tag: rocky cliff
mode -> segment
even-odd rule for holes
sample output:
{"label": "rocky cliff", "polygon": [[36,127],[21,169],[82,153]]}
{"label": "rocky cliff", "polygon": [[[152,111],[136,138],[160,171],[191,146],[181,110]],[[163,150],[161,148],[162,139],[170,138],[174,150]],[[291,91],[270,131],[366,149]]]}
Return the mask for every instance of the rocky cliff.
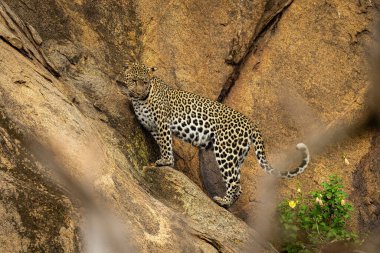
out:
{"label": "rocky cliff", "polygon": [[[306,191],[315,187],[334,173],[343,177],[356,211],[352,227],[363,232],[370,232],[379,225],[380,215],[378,158],[379,134],[372,127],[365,128],[370,110],[366,99],[372,79],[367,55],[374,42],[374,20],[379,6],[377,1],[299,0],[232,1],[60,0],[2,0],[0,4],[0,241],[2,252],[79,252],[97,250],[116,252],[276,252],[266,239],[271,239],[273,207],[278,198],[299,187]],[[300,158],[293,151],[296,142],[305,142],[311,148],[312,164],[302,176],[290,181],[276,182],[262,172],[251,153],[242,170],[243,195],[229,211],[219,207],[208,197],[225,191],[212,153],[203,152],[175,139],[176,168],[143,167],[158,158],[158,148],[149,134],[138,123],[127,99],[119,91],[114,79],[126,61],[140,61],[158,68],[157,75],[175,87],[196,93],[224,103],[242,112],[258,124],[264,135],[270,161],[279,168],[286,169]]]}

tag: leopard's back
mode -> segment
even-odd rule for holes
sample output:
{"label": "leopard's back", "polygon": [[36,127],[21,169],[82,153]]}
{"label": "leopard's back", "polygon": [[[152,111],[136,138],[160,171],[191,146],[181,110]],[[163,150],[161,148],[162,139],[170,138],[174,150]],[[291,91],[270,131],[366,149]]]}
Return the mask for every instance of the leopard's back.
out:
{"label": "leopard's back", "polygon": [[[170,126],[172,133],[179,138],[194,145],[203,148],[209,147],[214,143],[215,139],[229,136],[232,138],[239,135],[244,136],[249,140],[253,130],[252,125],[248,118],[242,114],[225,105],[201,96],[181,90],[175,89],[170,87],[160,80],[156,79],[153,86],[152,95],[150,102],[156,104],[151,107],[155,109],[157,115],[165,114],[165,119]],[[220,140],[228,143],[228,139]]]}

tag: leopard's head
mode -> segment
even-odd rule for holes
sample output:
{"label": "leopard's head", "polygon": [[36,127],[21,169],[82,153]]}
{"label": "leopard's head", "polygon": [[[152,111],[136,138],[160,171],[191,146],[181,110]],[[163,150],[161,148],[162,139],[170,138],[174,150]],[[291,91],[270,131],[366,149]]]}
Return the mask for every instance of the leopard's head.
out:
{"label": "leopard's head", "polygon": [[152,74],[157,68],[148,67],[143,64],[135,63],[125,65],[125,71],[118,76],[116,81],[120,88],[122,93],[132,98],[143,100],[148,97],[150,91]]}

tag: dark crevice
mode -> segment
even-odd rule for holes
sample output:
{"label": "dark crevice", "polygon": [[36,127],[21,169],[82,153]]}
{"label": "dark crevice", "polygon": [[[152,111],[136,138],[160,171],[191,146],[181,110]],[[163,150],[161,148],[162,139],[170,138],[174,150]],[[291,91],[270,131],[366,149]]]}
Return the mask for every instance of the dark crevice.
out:
{"label": "dark crevice", "polygon": [[212,238],[207,237],[203,235],[197,235],[197,237],[210,245],[219,253],[223,253],[224,251],[222,249],[222,245],[216,240]]}
{"label": "dark crevice", "polygon": [[230,91],[235,84],[239,77],[242,69],[245,65],[250,55],[256,51],[258,47],[260,40],[267,32],[275,30],[276,26],[285,10],[289,7],[293,0],[290,0],[283,4],[277,11],[273,13],[275,15],[265,15],[264,13],[261,19],[257,26],[256,30],[253,35],[248,44],[248,48],[244,54],[239,61],[235,64],[230,64],[234,66],[233,70],[229,76],[224,84],[220,93],[217,99],[218,102],[223,102],[228,95]]}
{"label": "dark crevice", "polygon": [[32,58],[28,52],[22,48],[19,48],[15,46],[5,38],[2,36],[0,36],[0,39],[7,44],[16,50],[29,59],[33,59]]}
{"label": "dark crevice", "polygon": [[[379,227],[380,223],[380,202],[378,199],[378,194],[371,187],[378,184],[380,179],[380,175],[378,168],[380,161],[379,157],[380,151],[380,129],[373,129],[373,134],[371,138],[371,145],[368,152],[360,161],[356,167],[356,170],[353,174],[353,183],[354,191],[353,198],[357,200],[357,203],[361,203],[357,206],[358,210],[359,230],[363,233],[373,230]],[[372,178],[369,182],[368,178]]]}

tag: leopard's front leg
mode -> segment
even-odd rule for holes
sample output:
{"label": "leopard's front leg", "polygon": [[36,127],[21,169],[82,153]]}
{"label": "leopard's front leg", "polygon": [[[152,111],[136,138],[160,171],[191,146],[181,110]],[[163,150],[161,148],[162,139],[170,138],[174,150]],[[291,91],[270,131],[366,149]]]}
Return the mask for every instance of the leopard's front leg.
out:
{"label": "leopard's front leg", "polygon": [[172,149],[172,138],[170,128],[167,124],[166,124],[159,126],[157,130],[152,132],[151,133],[154,138],[159,146],[160,148],[160,152],[161,156],[160,159],[155,162],[156,167],[157,166],[172,166],[174,165],[174,161]]}

